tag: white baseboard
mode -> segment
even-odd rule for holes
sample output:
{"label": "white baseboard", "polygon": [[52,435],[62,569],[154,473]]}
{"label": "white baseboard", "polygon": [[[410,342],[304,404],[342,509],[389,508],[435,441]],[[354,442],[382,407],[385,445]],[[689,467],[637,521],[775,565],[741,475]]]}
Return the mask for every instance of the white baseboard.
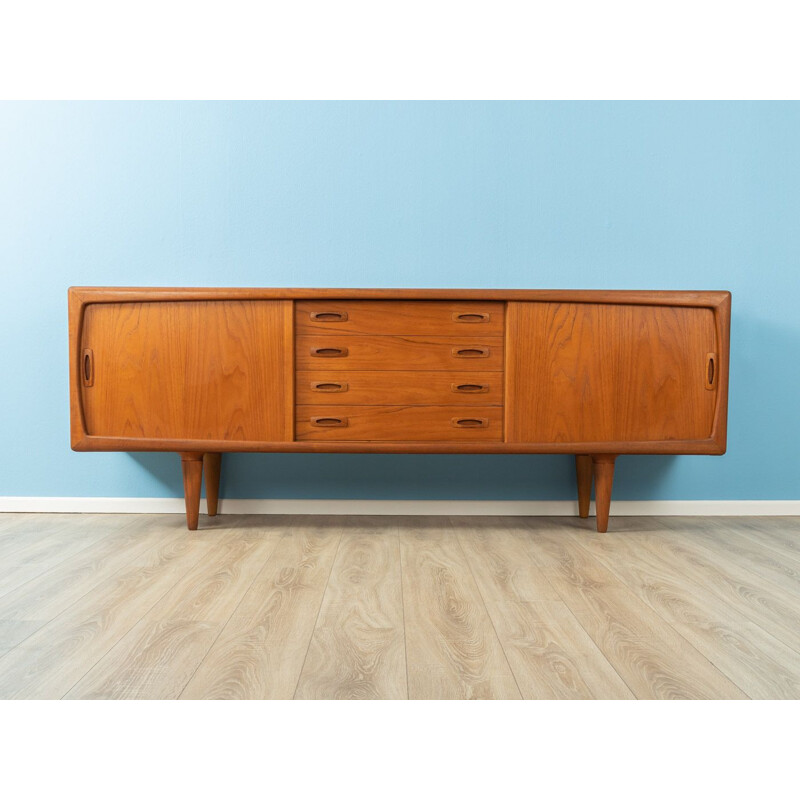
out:
{"label": "white baseboard", "polygon": [[[220,513],[243,514],[418,515],[576,516],[578,512],[576,501],[534,501],[382,500],[222,499],[219,506]],[[747,516],[800,515],[800,500],[671,500],[629,501],[612,499],[611,516]],[[75,513],[184,513],[183,498],[31,497],[0,497],[0,512]],[[201,513],[206,513],[205,500],[201,500]]]}

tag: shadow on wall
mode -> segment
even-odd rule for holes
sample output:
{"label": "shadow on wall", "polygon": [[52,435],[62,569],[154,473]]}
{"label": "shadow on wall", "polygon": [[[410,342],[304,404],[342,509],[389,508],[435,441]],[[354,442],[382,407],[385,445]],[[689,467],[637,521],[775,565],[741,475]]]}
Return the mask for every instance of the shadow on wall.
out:
{"label": "shadow on wall", "polygon": [[[473,500],[573,500],[576,496],[574,457],[562,455],[397,455],[375,454],[234,454],[223,456],[221,496],[231,498],[320,499]],[[634,499],[660,496],[659,486],[665,483],[678,458],[674,456],[625,456],[618,460],[615,497]],[[170,495],[181,496],[183,491],[179,456],[171,453],[131,453],[131,457],[163,485]]]}

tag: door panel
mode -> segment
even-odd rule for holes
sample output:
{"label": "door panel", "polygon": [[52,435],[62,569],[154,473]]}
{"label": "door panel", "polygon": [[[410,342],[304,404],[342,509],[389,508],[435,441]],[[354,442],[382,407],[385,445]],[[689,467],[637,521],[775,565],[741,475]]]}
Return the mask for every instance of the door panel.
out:
{"label": "door panel", "polygon": [[715,381],[708,390],[708,356],[716,350],[714,318],[710,308],[576,303],[513,302],[508,304],[508,442],[582,442],[692,440],[710,437],[716,397]]}
{"label": "door panel", "polygon": [[86,307],[81,348],[90,350],[93,358],[93,381],[82,389],[87,434],[118,437],[250,441],[284,441],[292,439],[293,378],[291,374],[292,330],[291,301],[189,301],[93,304]]}

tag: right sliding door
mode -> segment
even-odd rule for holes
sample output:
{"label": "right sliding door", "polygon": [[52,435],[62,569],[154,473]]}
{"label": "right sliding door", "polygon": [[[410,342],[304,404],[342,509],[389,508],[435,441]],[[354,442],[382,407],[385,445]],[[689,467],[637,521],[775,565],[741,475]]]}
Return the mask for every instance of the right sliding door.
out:
{"label": "right sliding door", "polygon": [[711,435],[716,399],[717,349],[714,314],[711,308],[652,305],[534,302],[510,302],[507,313],[507,442],[524,443],[638,442],[706,439]]}

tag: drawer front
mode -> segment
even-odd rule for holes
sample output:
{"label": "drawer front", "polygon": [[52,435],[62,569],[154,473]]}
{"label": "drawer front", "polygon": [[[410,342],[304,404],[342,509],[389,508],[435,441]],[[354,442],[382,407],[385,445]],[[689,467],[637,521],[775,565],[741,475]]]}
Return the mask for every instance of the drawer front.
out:
{"label": "drawer front", "polygon": [[440,370],[465,372],[480,371],[503,371],[503,339],[499,337],[473,337],[377,336],[323,335],[296,335],[296,366],[297,370],[330,371],[351,370]]}
{"label": "drawer front", "polygon": [[406,334],[447,336],[474,335],[503,336],[505,304],[500,302],[462,301],[345,301],[298,301],[295,305],[295,329],[298,334],[377,334],[381,335]]}
{"label": "drawer front", "polygon": [[296,440],[351,441],[495,441],[503,439],[503,409],[495,406],[355,406],[348,405],[332,406],[304,406],[296,406]]}
{"label": "drawer front", "polygon": [[385,371],[300,371],[296,373],[296,402],[300,404],[323,405],[463,405],[500,406],[503,402],[503,375],[496,372],[463,372]]}

